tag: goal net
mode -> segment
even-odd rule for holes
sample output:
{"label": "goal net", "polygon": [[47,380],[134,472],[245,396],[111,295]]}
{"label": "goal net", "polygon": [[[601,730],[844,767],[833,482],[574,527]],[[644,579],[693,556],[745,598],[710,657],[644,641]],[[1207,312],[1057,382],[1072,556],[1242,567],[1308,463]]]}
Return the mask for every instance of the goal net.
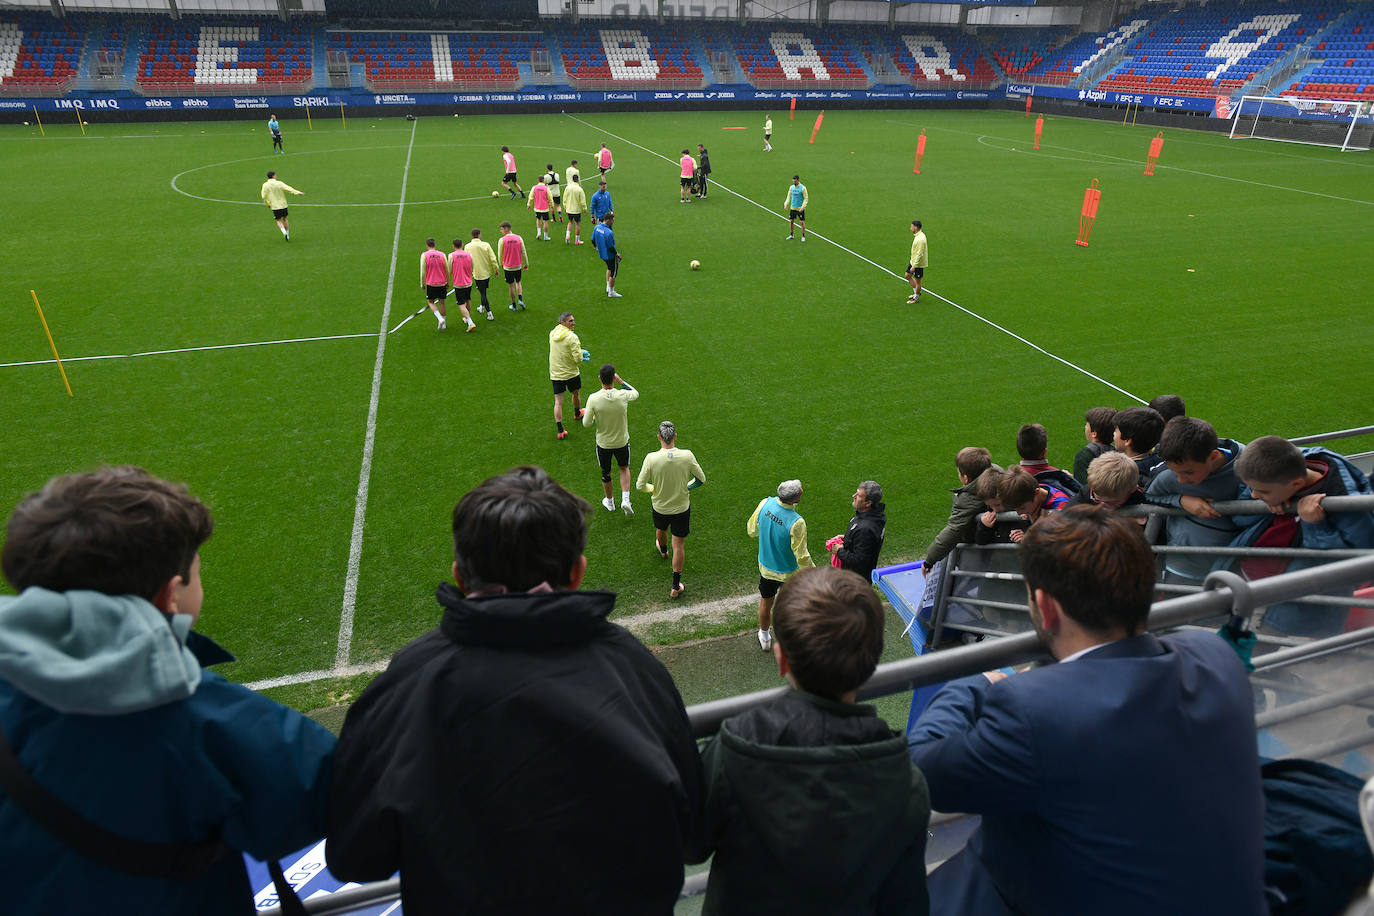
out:
{"label": "goal net", "polygon": [[1256,138],[1335,147],[1344,150],[1369,150],[1374,139],[1374,107],[1358,101],[1285,97],[1251,96],[1246,95],[1233,110],[1230,137],[1234,139]]}

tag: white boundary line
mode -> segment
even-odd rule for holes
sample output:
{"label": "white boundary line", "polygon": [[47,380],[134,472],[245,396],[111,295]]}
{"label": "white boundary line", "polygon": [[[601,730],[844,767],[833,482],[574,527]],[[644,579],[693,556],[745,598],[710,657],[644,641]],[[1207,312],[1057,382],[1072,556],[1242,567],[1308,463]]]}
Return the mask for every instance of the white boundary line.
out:
{"label": "white boundary line", "polygon": [[[145,351],[123,354],[112,354],[88,356],[68,357],[62,361],[67,363],[82,361],[125,359],[192,352],[255,347],[281,344],[375,337],[373,333],[348,334],[262,341]],[[0,368],[53,364],[55,360],[43,359],[37,360],[0,363]]]}
{"label": "white boundary line", "polygon": [[[1147,404],[1146,400],[1059,356],[981,315],[933,291],[928,287],[924,287],[923,291],[971,317],[984,323],[1046,356],[1142,404]],[[905,278],[865,256],[813,230],[811,235],[836,247],[904,283]],[[572,115],[564,114],[567,118],[673,164],[674,160],[623,137]],[[711,181],[719,188],[783,221],[786,217],[716,181]]]}
{"label": "white boundary line", "polygon": [[341,669],[347,667],[350,653],[367,502],[376,431],[376,425],[389,318],[392,301],[409,169],[418,121],[413,124],[405,163],[393,241],[393,246],[386,295],[380,324],[358,488],[355,503],[355,511],[345,583],[344,587],[334,668]]}

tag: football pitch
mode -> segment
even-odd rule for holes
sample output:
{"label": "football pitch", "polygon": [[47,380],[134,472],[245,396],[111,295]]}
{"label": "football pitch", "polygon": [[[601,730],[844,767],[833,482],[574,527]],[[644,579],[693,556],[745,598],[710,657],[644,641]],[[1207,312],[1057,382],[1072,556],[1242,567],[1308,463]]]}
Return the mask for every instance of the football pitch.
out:
{"label": "football pitch", "polygon": [[[106,124],[0,128],[6,207],[0,355],[0,414],[9,442],[0,482],[3,511],[56,473],[129,462],[189,485],[214,511],[218,529],[203,551],[207,599],[200,628],[238,654],[224,674],[246,682],[376,664],[438,620],[433,588],[449,575],[451,508],[471,485],[517,464],[538,464],[592,504],[586,587],[619,591],[618,619],[656,613],[646,639],[664,645],[753,627],[748,598],[726,620],[676,611],[750,594],[758,575],[746,518],[783,478],[801,478],[813,556],[847,524],[855,484],[870,477],[884,485],[889,519],[883,563],[916,558],[947,516],[956,450],[976,443],[1008,464],[1020,424],[1041,421],[1050,431],[1050,461],[1065,466],[1082,443],[1083,411],[1177,392],[1224,436],[1301,435],[1369,423],[1374,161],[1367,155],[1168,129],[1154,177],[1141,174],[1154,128],[1048,116],[1039,151],[1031,150],[1034,120],[1017,112],[830,111],[811,145],[815,111],[774,112],[774,152],[762,152],[762,112],[630,113],[371,119],[330,115],[283,123],[287,155],[273,155],[264,123]],[[657,422],[671,418],[709,477],[694,495],[683,599],[669,602],[670,571],[653,549],[648,497],[636,492],[634,518],[605,512],[590,429],[556,441],[548,372],[548,332],[567,309],[592,360],[583,370],[584,394],[596,389],[595,367],[610,360],[642,393],[630,410],[633,472],[654,447]],[[526,312],[510,313],[500,278],[491,285],[497,318],[466,334],[451,302],[449,331],[422,314],[393,334],[380,334],[423,305],[417,259],[430,235],[446,250],[477,226],[492,243],[506,218],[527,241]],[[609,144],[623,299],[605,298],[603,265],[588,245],[536,241],[531,214],[499,189],[503,143],[516,155],[523,186],[577,157],[588,192],[595,190],[593,152]],[[706,144],[716,183],[706,200],[679,204],[677,157]],[[903,279],[913,218],[922,219],[931,250],[924,299],[911,306]],[[257,194],[268,168],[307,196],[290,198],[292,239],[285,243]],[[788,241],[783,196],[795,172],[810,191],[807,242]],[[1085,187],[1098,180],[1102,204],[1087,247],[1074,245]],[[29,290],[36,290],[75,396],[66,393]],[[323,705],[319,691],[348,691],[358,678],[283,697],[304,706]],[[928,135],[920,176],[912,173],[919,131]]]}

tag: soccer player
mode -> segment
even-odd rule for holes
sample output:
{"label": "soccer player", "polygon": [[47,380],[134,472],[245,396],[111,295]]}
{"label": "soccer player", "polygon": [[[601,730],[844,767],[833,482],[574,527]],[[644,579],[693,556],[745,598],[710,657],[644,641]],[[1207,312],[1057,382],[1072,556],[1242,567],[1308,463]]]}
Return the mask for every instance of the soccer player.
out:
{"label": "soccer player", "polygon": [[801,232],[801,241],[805,243],[805,210],[809,199],[806,187],[801,184],[799,175],[794,174],[791,185],[786,193],[784,207],[789,209],[789,235],[786,240],[793,240],[796,224],[800,222]]}
{"label": "soccer player", "polygon": [[551,240],[548,231],[552,201],[548,186],[542,177],[539,182],[532,188],[527,204],[527,211],[533,207],[536,223],[536,239],[547,241]]}
{"label": "soccer player", "polygon": [[488,289],[491,277],[495,274],[498,268],[498,262],[491,245],[481,238],[481,230],[475,227],[471,232],[471,239],[464,248],[473,258],[473,281],[480,295],[481,303],[478,307],[478,311],[485,314],[488,321],[495,320],[488,298]]}
{"label": "soccer player", "polygon": [[543,181],[549,186],[551,197],[551,208],[552,218],[556,221],[560,219],[562,190],[559,176],[552,163],[548,163],[546,167],[546,174]]}
{"label": "soccer player", "polygon": [[521,237],[513,232],[509,221],[503,221],[500,225],[501,237],[498,241],[499,258],[508,287],[511,302],[509,307],[511,311],[524,310],[522,279],[523,271],[529,269],[526,247]]}
{"label": "soccer player", "polygon": [[289,241],[289,228],[288,209],[285,194],[288,193],[299,196],[304,196],[304,192],[295,189],[277,179],[275,171],[266,172],[267,179],[261,187],[261,197],[264,202],[272,211],[273,216],[286,241]]}
{"label": "soccer player", "polygon": [[601,223],[596,226],[593,232],[593,242],[597,249],[599,255],[607,267],[607,280],[606,290],[608,298],[621,298],[622,294],[615,289],[619,261],[623,258],[616,249],[613,229],[614,211],[607,213]]}
{"label": "soccer player", "polygon": [[578,160],[572,159],[565,172],[566,183],[570,185],[575,178],[580,179],[580,171],[578,167]]}
{"label": "soccer player", "polygon": [[599,222],[608,213],[612,211],[612,198],[604,178],[599,180],[599,189],[591,195],[590,208],[594,223]]}
{"label": "soccer player", "polygon": [[446,330],[446,302],[448,279],[448,263],[443,253],[437,251],[435,238],[431,237],[426,240],[426,248],[420,258],[420,277],[429,308],[436,318],[439,330]]}
{"label": "soccer player", "polygon": [[611,474],[611,464],[613,457],[618,465],[622,497],[621,507],[626,517],[634,514],[630,499],[630,458],[628,420],[628,403],[639,398],[639,392],[619,377],[613,364],[607,363],[598,370],[602,388],[588,397],[582,419],[583,427],[596,428],[596,452],[605,496],[601,504],[609,511],[615,512]]}
{"label": "soccer player", "polygon": [[575,320],[573,313],[566,311],[560,314],[558,322],[549,334],[549,371],[554,394],[554,415],[557,431],[557,439],[567,439],[568,433],[564,427],[562,407],[564,391],[571,392],[574,411],[574,420],[581,420],[584,414],[580,402],[580,390],[581,386],[580,363],[590,359],[590,354],[581,347],[580,340],[574,332]]}
{"label": "soccer player", "polygon": [[573,237],[575,237],[574,245],[584,245],[580,237],[582,216],[588,207],[588,203],[585,191],[580,184],[580,180],[575,177],[568,187],[566,196],[565,211],[567,222],[565,229],[565,244]]}
{"label": "soccer player", "polygon": [[283,140],[279,123],[274,114],[270,114],[267,125],[272,135],[273,147],[275,151],[284,154]]}
{"label": "soccer player", "polygon": [[469,304],[471,297],[473,278],[473,257],[464,249],[462,239],[454,238],[453,243],[453,250],[448,257],[448,263],[455,300],[455,304],[459,309],[467,326],[467,331],[472,332],[476,330],[475,324],[471,318]]}
{"label": "soccer player", "polygon": [[764,128],[764,140],[765,144],[764,151],[772,151],[771,142],[772,125],[771,112],[766,117]]}
{"label": "soccer player", "polygon": [[598,166],[600,174],[603,177],[612,169],[614,168],[611,151],[607,148],[607,144],[602,142],[600,151],[598,154]]}
{"label": "soccer player", "polygon": [[696,163],[688,149],[683,148],[680,162],[681,170],[680,189],[681,197],[680,202],[687,203],[689,190],[693,184],[696,167]]}
{"label": "soccer player", "polygon": [[704,199],[707,195],[711,167],[708,152],[704,145],[699,143],[698,147],[699,153],[699,167],[697,171],[697,181],[696,196]]}
{"label": "soccer player", "polygon": [[691,450],[676,448],[676,430],[673,422],[664,420],[659,426],[658,435],[660,449],[646,456],[637,480],[637,489],[650,493],[656,548],[663,558],[669,557],[668,539],[671,532],[673,584],[668,597],[675,599],[681,596],[685,590],[681,577],[685,562],[685,541],[690,529],[690,491],[705,483],[706,476]]}
{"label": "soccer player", "polygon": [[517,191],[522,199],[526,196],[517,179],[516,161],[508,146],[502,146],[504,174],[502,184],[510,193],[512,201],[516,196]]}
{"label": "soccer player", "polygon": [[906,274],[913,291],[911,297],[907,300],[908,304],[913,304],[919,301],[921,294],[924,269],[928,266],[928,250],[927,241],[922,229],[922,222],[918,220],[911,220],[911,227],[913,238],[911,249],[911,258]]}

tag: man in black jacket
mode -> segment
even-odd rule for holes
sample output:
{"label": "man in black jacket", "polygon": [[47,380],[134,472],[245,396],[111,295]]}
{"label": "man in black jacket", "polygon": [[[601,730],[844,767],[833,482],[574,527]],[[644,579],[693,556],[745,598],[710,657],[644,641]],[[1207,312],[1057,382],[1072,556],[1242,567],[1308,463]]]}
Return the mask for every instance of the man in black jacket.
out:
{"label": "man in black jacket", "polygon": [[583,554],[590,506],[535,467],[522,467],[486,481],[465,495],[454,510],[454,582],[437,590],[443,615],[439,626],[402,649],[350,710],[343,726],[330,799],[327,863],[334,874],[347,880],[377,880],[400,871],[403,907],[409,915],[536,912],[671,913],[683,882],[682,857],[699,829],[703,775],[682,700],[665,667],[628,632],[607,620],[616,598],[608,591],[578,592],[588,562]]}
{"label": "man in black jacket", "polygon": [[885,532],[885,505],[882,500],[882,488],[877,482],[869,480],[861,483],[852,498],[855,514],[842,538],[842,542],[835,552],[842,568],[855,572],[866,581],[870,581],[872,572],[876,567]]}

